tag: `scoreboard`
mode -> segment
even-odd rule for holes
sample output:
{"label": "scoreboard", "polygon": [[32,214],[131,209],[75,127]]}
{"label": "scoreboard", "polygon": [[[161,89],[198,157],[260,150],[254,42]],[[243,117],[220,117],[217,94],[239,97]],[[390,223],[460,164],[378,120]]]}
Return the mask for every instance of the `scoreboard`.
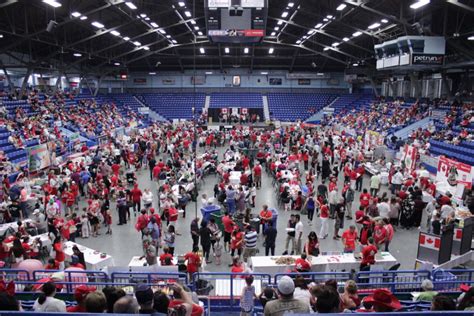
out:
{"label": "scoreboard", "polygon": [[251,43],[260,42],[265,35],[266,24],[268,12],[268,0],[205,0],[205,9],[206,27],[208,31],[208,36],[211,41],[217,43]]}

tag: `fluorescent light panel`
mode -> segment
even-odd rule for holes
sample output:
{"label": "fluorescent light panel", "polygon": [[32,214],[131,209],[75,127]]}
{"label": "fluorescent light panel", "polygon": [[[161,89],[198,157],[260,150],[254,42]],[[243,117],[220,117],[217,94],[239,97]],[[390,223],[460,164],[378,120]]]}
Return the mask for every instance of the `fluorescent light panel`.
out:
{"label": "fluorescent light panel", "polygon": [[130,9],[135,10],[138,8],[131,2],[125,2],[125,3]]}
{"label": "fluorescent light panel", "polygon": [[244,53],[247,54],[249,53],[249,48],[245,47],[247,48],[244,48]]}
{"label": "fluorescent light panel", "polygon": [[81,13],[80,13],[76,11],[77,12],[73,12],[70,14],[74,17],[76,17],[76,18],[81,16]]}
{"label": "fluorescent light panel", "polygon": [[205,54],[205,49],[201,47],[200,49],[200,53],[203,54]]}
{"label": "fluorescent light panel", "polygon": [[141,43],[137,41],[134,41],[133,44],[138,47],[139,46],[141,46]]}
{"label": "fluorescent light panel", "polygon": [[191,21],[190,19],[190,23],[194,25],[196,24],[196,22],[193,18]]}
{"label": "fluorescent light panel", "polygon": [[282,25],[283,24],[283,20],[279,20],[277,23],[277,25]]}
{"label": "fluorescent light panel", "polygon": [[230,51],[231,50],[227,47],[225,47],[225,52],[227,55]]}
{"label": "fluorescent light panel", "polygon": [[192,16],[190,11],[185,11],[184,13],[186,17],[191,17]]}
{"label": "fluorescent light panel", "polygon": [[310,35],[316,32],[315,31],[315,30],[312,29],[308,31],[307,34]]}
{"label": "fluorescent light panel", "polygon": [[198,34],[199,36],[203,36],[203,32],[199,31]]}
{"label": "fluorescent light panel", "polygon": [[207,75],[211,75],[214,73],[211,71],[206,71],[205,74]]}
{"label": "fluorescent light panel", "polygon": [[324,23],[317,23],[319,24],[315,25],[315,28],[321,28],[323,24]]}
{"label": "fluorescent light panel", "polygon": [[373,29],[378,28],[381,24],[377,22],[376,23],[372,23],[374,24],[368,26],[368,29]]}
{"label": "fluorescent light panel", "polygon": [[61,7],[62,5],[62,4],[56,1],[52,0],[43,0],[43,3],[45,3],[55,8]]}
{"label": "fluorescent light panel", "polygon": [[150,25],[155,28],[158,28],[160,26],[155,22],[151,22]]}
{"label": "fluorescent light panel", "polygon": [[130,40],[130,38],[126,36],[127,37],[123,37],[123,40],[128,41]]}
{"label": "fluorescent light panel", "polygon": [[156,75],[156,72],[149,72],[149,75]]}
{"label": "fluorescent light panel", "polygon": [[350,39],[348,37],[344,37],[343,40],[345,42],[349,41]]}
{"label": "fluorescent light panel", "polygon": [[293,2],[289,2],[288,5],[288,7],[292,8],[294,5],[294,3]]}
{"label": "fluorescent light panel", "polygon": [[276,32],[272,32],[271,35],[272,36],[276,36]]}
{"label": "fluorescent light panel", "polygon": [[386,19],[382,19],[381,22],[384,23],[384,24],[390,22]]}
{"label": "fluorescent light panel", "polygon": [[361,33],[363,32],[358,31],[352,34],[353,37],[357,37],[363,34]]}
{"label": "fluorescent light panel", "polygon": [[117,31],[114,30],[110,32],[112,35],[116,36],[120,36],[120,33]]}
{"label": "fluorescent light panel", "polygon": [[73,56],[77,57],[81,57],[83,55],[79,53],[74,53]]}
{"label": "fluorescent light panel", "polygon": [[416,9],[420,8],[430,3],[430,0],[420,0],[416,2],[409,6],[411,7],[409,8]]}
{"label": "fluorescent light panel", "polygon": [[143,13],[141,14],[140,15],[141,18],[146,18],[147,16],[148,15]]}
{"label": "fluorescent light panel", "polygon": [[89,17],[83,15],[83,16],[80,17],[80,20],[85,20]]}
{"label": "fluorescent light panel", "polygon": [[468,40],[473,41],[474,41],[474,36],[471,36],[467,38]]}
{"label": "fluorescent light panel", "polygon": [[268,72],[261,72],[262,75],[268,75]]}
{"label": "fluorescent light panel", "polygon": [[274,48],[270,48],[268,52],[269,54],[273,54],[274,50]]}
{"label": "fluorescent light panel", "polygon": [[179,3],[178,1],[178,5],[181,7],[184,7],[185,6],[185,2],[181,1]]}
{"label": "fluorescent light panel", "polygon": [[101,23],[97,21],[95,21],[90,24],[97,28],[104,28],[104,25]]}
{"label": "fluorescent light panel", "polygon": [[199,26],[195,26],[194,29],[194,30],[198,31],[200,29]]}
{"label": "fluorescent light panel", "polygon": [[279,27],[277,26],[278,27],[274,27],[275,32],[276,31],[279,31]]}
{"label": "fluorescent light panel", "polygon": [[289,14],[287,11],[284,11],[281,16],[282,18],[286,18]]}
{"label": "fluorescent light panel", "polygon": [[151,49],[147,46],[146,46],[141,47],[145,50],[147,50],[147,51]]}
{"label": "fluorescent light panel", "polygon": [[345,9],[347,5],[345,4],[340,4],[336,9],[337,11],[341,11]]}
{"label": "fluorescent light panel", "polygon": [[115,62],[114,65],[116,66],[120,66],[120,63],[119,62]]}
{"label": "fluorescent light panel", "polygon": [[166,34],[166,31],[163,29],[159,29],[158,31],[162,34]]}

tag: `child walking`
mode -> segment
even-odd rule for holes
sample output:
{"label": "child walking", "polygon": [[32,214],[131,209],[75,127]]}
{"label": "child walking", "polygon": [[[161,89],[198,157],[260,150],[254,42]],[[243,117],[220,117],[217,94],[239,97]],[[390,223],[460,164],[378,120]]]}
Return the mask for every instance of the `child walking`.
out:
{"label": "child walking", "polygon": [[105,222],[107,227],[107,231],[106,234],[112,234],[112,215],[110,209],[108,209],[105,213]]}
{"label": "child walking", "polygon": [[254,303],[254,299],[258,298],[257,297],[255,291],[255,287],[253,284],[254,279],[252,275],[250,275],[245,278],[246,286],[243,288],[240,301],[241,312],[240,315],[243,316],[249,316],[253,315]]}
{"label": "child walking", "polygon": [[89,219],[86,213],[86,209],[83,209],[83,214],[81,217],[81,237],[84,238],[89,238],[91,230],[91,225],[90,227]]}
{"label": "child walking", "polygon": [[220,238],[218,238],[214,246],[214,253],[215,261],[216,265],[220,265],[221,263],[221,259],[223,246],[220,243]]}

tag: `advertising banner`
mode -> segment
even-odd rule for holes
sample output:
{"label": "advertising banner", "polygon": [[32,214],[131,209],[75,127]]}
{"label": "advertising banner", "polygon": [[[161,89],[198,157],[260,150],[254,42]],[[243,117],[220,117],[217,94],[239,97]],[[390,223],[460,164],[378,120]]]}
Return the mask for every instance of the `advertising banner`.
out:
{"label": "advertising banner", "polygon": [[49,149],[48,143],[44,143],[39,145],[28,148],[28,156],[29,170],[32,172],[38,171],[48,167],[51,165],[51,155]]}
{"label": "advertising banner", "polygon": [[473,173],[472,167],[469,165],[449,159],[444,156],[439,157],[438,166],[436,177],[436,182],[446,182],[452,186],[456,186],[460,184],[464,185],[466,188],[471,189],[472,187]]}
{"label": "advertising banner", "polygon": [[415,169],[417,154],[417,148],[411,145],[405,145],[402,157],[403,162],[404,160],[405,167],[409,169],[409,170],[413,170]]}

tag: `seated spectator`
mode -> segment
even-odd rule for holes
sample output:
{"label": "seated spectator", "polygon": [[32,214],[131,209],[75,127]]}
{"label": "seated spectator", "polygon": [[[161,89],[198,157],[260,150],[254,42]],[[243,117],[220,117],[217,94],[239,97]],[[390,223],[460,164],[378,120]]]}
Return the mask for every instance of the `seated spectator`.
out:
{"label": "seated spectator", "polygon": [[295,285],[295,290],[293,296],[296,299],[300,300],[306,304],[307,304],[310,309],[311,309],[311,307],[315,302],[308,288],[307,283],[304,277],[300,275],[296,277],[294,281]]}
{"label": "seated spectator", "polygon": [[124,296],[117,300],[114,305],[113,309],[113,313],[120,314],[138,314],[139,310],[139,306],[135,298],[128,296]]}
{"label": "seated spectator", "polygon": [[160,291],[158,291],[154,293],[154,302],[153,309],[159,314],[168,315],[168,308],[170,300],[168,296]]}
{"label": "seated spectator", "polygon": [[340,297],[338,293],[332,286],[324,285],[319,290],[316,297],[316,302],[315,306],[318,313],[336,313],[340,311]]}
{"label": "seated spectator", "polygon": [[470,311],[474,311],[474,287],[471,287],[467,292],[463,293],[463,295],[461,299],[459,301],[458,310]]}
{"label": "seated spectator", "polygon": [[39,297],[35,302],[33,306],[33,310],[37,312],[66,312],[66,306],[64,301],[55,298],[56,290],[56,285],[52,282],[46,282],[41,288],[42,292]]}
{"label": "seated spectator", "polygon": [[454,300],[447,296],[438,294],[438,295],[434,296],[432,300],[431,311],[445,311],[456,310],[456,304]]}
{"label": "seated spectator", "polygon": [[16,298],[15,297],[15,285],[13,281],[9,282],[7,286],[4,281],[0,281],[0,310],[3,311],[20,311],[20,305]]}
{"label": "seated spectator", "polygon": [[376,312],[392,312],[398,310],[402,307],[400,302],[389,290],[383,289],[376,289],[372,295],[368,296],[364,299],[364,302],[372,305],[373,310]]}
{"label": "seated spectator", "polygon": [[107,313],[113,313],[113,309],[115,302],[119,299],[124,296],[126,296],[126,293],[121,289],[116,288],[111,286],[106,286],[102,291],[106,298],[107,304]]}
{"label": "seated spectator", "polygon": [[74,296],[75,299],[77,303],[77,305],[68,307],[66,312],[80,313],[82,313],[86,312],[85,305],[85,299],[89,293],[94,292],[96,291],[96,287],[89,287],[85,285],[81,285],[75,289]]}
{"label": "seated spectator", "polygon": [[359,297],[357,293],[357,287],[356,283],[352,280],[349,280],[345,282],[344,292],[341,296],[342,306],[343,310],[348,309],[353,310],[359,307],[361,303],[361,299]]}
{"label": "seated spectator", "polygon": [[86,296],[84,304],[87,313],[102,313],[106,312],[107,308],[107,303],[105,295],[101,292],[91,292]]}
{"label": "seated spectator", "polygon": [[432,281],[428,279],[422,281],[421,287],[423,291],[416,297],[416,301],[432,301],[434,296],[435,296],[439,293],[433,290],[434,287]]}
{"label": "seated spectator", "polygon": [[276,292],[274,288],[270,287],[267,286],[262,292],[259,296],[259,300],[264,309],[266,304],[266,303],[270,301],[276,300],[278,298],[278,294]]}
{"label": "seated spectator", "polygon": [[135,296],[140,307],[140,314],[150,314],[156,312],[153,308],[154,304],[154,295],[153,291],[150,286],[144,285],[139,285],[136,290],[135,292]]}
{"label": "seated spectator", "polygon": [[295,289],[295,285],[292,279],[288,276],[284,276],[278,281],[277,288],[279,294],[279,298],[275,300],[267,302],[264,310],[265,316],[282,316],[288,312],[299,313],[309,313],[310,311],[309,307],[303,302],[299,300],[294,298],[293,295]]}
{"label": "seated spectator", "polygon": [[191,297],[191,294],[186,291],[179,284],[174,284],[173,291],[174,299],[169,302],[168,308],[172,310],[181,310],[186,309],[186,315],[199,316],[203,315],[204,311],[202,307],[194,303]]}

